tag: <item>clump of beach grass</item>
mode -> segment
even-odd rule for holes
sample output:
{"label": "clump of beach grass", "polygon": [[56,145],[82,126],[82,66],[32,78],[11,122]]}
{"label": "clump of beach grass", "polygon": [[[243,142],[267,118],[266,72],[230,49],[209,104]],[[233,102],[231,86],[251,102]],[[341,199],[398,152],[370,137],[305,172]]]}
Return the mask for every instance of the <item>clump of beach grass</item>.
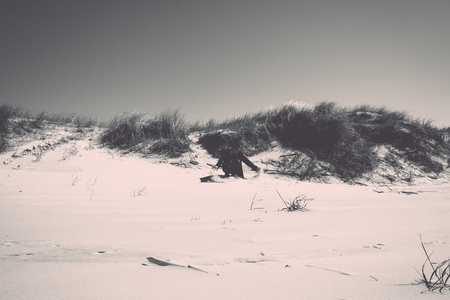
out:
{"label": "clump of beach grass", "polygon": [[422,266],[420,273],[418,272],[421,277],[420,283],[424,283],[428,291],[433,292],[437,292],[442,293],[443,290],[446,289],[450,290],[450,259],[446,259],[439,263],[433,262],[432,263],[431,256],[434,253],[428,254],[421,237],[421,245],[424,252],[426,256],[426,259]]}
{"label": "clump of beach grass", "polygon": [[276,191],[283,202],[285,206],[285,207],[281,209],[290,212],[296,211],[305,212],[309,211],[306,207],[310,201],[315,200],[312,198],[308,198],[305,194],[301,194],[297,196],[293,199],[285,200],[281,195],[278,191],[279,190]]}
{"label": "clump of beach grass", "polygon": [[146,154],[158,154],[170,157],[178,157],[190,150],[189,127],[178,110],[169,110],[156,115],[151,115],[133,112],[131,113],[125,113],[113,119],[107,126],[101,137],[101,142],[112,148],[140,152]]}

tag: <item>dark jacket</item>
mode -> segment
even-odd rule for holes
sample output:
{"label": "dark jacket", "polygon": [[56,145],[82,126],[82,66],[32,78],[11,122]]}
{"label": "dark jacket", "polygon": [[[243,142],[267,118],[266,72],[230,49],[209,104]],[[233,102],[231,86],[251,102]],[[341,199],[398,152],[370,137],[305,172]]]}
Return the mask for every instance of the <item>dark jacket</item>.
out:
{"label": "dark jacket", "polygon": [[217,164],[215,165],[222,168],[226,176],[236,176],[244,178],[242,166],[242,161],[254,171],[258,170],[258,167],[252,163],[249,159],[245,157],[241,151],[236,152],[228,151],[224,151]]}

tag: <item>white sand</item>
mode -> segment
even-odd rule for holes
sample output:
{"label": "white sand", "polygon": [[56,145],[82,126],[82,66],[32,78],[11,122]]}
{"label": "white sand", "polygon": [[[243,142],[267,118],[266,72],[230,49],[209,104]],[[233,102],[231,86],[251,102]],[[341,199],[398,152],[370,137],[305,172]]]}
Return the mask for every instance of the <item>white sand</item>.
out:
{"label": "white sand", "polygon": [[[444,299],[450,295],[450,291],[444,291],[446,296],[425,292],[425,286],[412,284],[421,278],[415,269],[420,270],[425,258],[420,241],[420,234],[434,261],[446,260],[450,254],[450,183],[443,183],[418,186],[394,185],[378,188],[385,193],[375,193],[376,186],[355,186],[298,182],[262,174],[259,178],[246,180],[231,180],[225,183],[200,183],[199,177],[210,174],[205,162],[195,169],[187,169],[130,156],[122,157],[105,149],[88,149],[87,141],[76,142],[77,154],[62,160],[73,141],[43,155],[41,162],[32,162],[33,157],[10,159],[12,152],[1,155],[0,175],[0,299]],[[276,190],[287,200],[303,193],[314,200],[307,205],[310,211],[305,213],[280,211],[284,206]],[[183,266],[189,265],[204,271],[173,266],[159,266],[146,261],[149,256]],[[398,191],[413,191],[419,193],[410,195]],[[249,208],[256,193],[253,209]]]}

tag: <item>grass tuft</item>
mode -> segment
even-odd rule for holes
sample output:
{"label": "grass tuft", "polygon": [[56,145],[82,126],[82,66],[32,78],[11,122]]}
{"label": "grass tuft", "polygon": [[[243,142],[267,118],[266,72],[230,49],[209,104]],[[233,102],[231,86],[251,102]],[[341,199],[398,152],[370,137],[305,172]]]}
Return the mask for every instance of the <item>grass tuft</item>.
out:
{"label": "grass tuft", "polygon": [[118,148],[123,150],[138,151],[147,154],[158,154],[170,157],[178,157],[190,150],[189,127],[177,109],[173,111],[166,111],[157,115],[151,116],[146,114],[136,113],[126,113],[113,119],[107,126],[101,137],[101,142],[112,148]]}
{"label": "grass tuft", "polygon": [[420,238],[422,247],[426,256],[426,259],[421,268],[421,273],[418,272],[421,277],[420,283],[426,284],[425,285],[430,292],[437,292],[442,293],[443,290],[446,289],[450,290],[450,259],[445,260],[439,263],[432,262],[431,257],[432,253],[429,255],[423,243],[422,238]]}
{"label": "grass tuft", "polygon": [[298,211],[305,212],[309,211],[306,207],[310,201],[315,200],[312,198],[307,198],[307,196],[303,194],[299,195],[293,199],[291,200],[286,201],[281,195],[278,191],[279,190],[276,191],[286,207],[281,210],[283,210],[289,211],[287,212]]}

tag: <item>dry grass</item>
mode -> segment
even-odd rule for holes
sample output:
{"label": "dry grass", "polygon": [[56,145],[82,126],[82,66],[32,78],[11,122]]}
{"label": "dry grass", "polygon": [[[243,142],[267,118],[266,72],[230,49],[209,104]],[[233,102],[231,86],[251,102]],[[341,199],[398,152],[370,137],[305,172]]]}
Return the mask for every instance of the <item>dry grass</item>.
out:
{"label": "dry grass", "polygon": [[113,119],[108,125],[101,137],[101,141],[106,145],[112,148],[117,148],[125,150],[140,152],[146,154],[158,154],[170,157],[178,157],[190,150],[189,127],[178,110],[173,111],[168,111],[155,115],[150,115],[138,113],[126,113]]}
{"label": "dry grass", "polygon": [[290,212],[296,211],[305,212],[309,211],[306,207],[310,201],[315,200],[312,198],[307,198],[307,196],[303,194],[297,196],[293,199],[289,199],[288,201],[285,200],[277,190],[277,192],[279,196],[283,202],[286,207],[281,209]]}
{"label": "dry grass", "polygon": [[423,283],[427,287],[428,291],[433,292],[437,292],[442,293],[443,290],[446,289],[450,290],[450,259],[446,259],[439,263],[433,262],[432,263],[431,256],[434,253],[428,254],[421,237],[421,244],[423,249],[426,256],[426,259],[422,266],[420,273],[418,272],[421,277],[419,283]]}

